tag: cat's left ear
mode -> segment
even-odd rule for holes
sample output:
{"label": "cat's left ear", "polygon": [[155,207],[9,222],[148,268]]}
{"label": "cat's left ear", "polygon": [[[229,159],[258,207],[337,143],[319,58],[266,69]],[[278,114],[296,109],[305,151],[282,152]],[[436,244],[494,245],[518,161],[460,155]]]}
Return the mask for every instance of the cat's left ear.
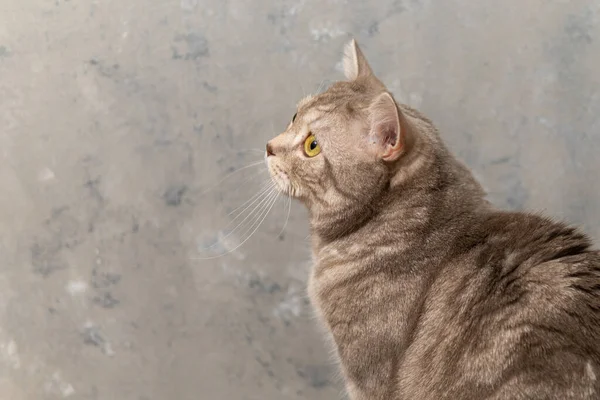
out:
{"label": "cat's left ear", "polygon": [[401,117],[396,103],[391,94],[387,92],[383,92],[373,101],[369,107],[370,128],[369,137],[369,143],[373,146],[378,157],[386,161],[391,162],[400,158],[404,151],[404,134],[402,130]]}
{"label": "cat's left ear", "polygon": [[345,76],[348,80],[352,81],[362,77],[364,78],[373,76],[373,73],[365,57],[357,44],[356,40],[352,39],[345,47],[343,63]]}

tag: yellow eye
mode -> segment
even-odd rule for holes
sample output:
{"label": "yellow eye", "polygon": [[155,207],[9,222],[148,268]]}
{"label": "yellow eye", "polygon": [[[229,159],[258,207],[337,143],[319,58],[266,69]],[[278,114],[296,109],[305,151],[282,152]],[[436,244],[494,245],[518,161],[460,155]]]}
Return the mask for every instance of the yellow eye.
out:
{"label": "yellow eye", "polygon": [[304,143],[304,148],[305,154],[309,157],[313,157],[319,154],[321,150],[321,149],[314,135],[310,134],[307,138]]}

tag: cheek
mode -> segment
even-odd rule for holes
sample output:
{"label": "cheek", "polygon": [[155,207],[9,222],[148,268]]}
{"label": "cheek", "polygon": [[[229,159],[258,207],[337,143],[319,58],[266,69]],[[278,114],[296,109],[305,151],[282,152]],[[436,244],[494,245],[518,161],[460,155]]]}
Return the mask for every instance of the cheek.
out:
{"label": "cheek", "polygon": [[387,172],[385,166],[375,162],[371,162],[354,157],[350,159],[342,160],[340,164],[332,166],[334,178],[340,189],[348,193],[354,194],[359,198],[370,198],[376,196],[383,188]]}
{"label": "cheek", "polygon": [[292,173],[298,179],[300,184],[307,185],[313,187],[321,182],[323,176],[324,160],[322,156],[317,156],[313,159],[311,159],[301,156],[295,158],[292,167]]}
{"label": "cheek", "polygon": [[321,197],[323,192],[322,187],[322,165],[317,159],[308,159],[300,155],[296,157],[288,157],[285,171],[290,181],[291,185],[294,189],[294,195],[299,198],[306,200],[311,200],[317,197]]}

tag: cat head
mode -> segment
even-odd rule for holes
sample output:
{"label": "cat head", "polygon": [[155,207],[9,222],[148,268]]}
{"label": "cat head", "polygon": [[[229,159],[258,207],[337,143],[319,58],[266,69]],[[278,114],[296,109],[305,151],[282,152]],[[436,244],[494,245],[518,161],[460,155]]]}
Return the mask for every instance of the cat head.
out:
{"label": "cat head", "polygon": [[413,125],[409,121],[415,117],[412,110],[399,106],[392,95],[375,75],[356,42],[352,40],[346,47],[344,57],[345,81],[336,82],[323,93],[302,99],[297,106],[297,111],[284,132],[268,142],[266,156],[269,172],[280,191],[305,203],[312,212],[324,214],[365,207],[380,197],[382,192],[389,188],[402,163],[408,156],[414,146]]}

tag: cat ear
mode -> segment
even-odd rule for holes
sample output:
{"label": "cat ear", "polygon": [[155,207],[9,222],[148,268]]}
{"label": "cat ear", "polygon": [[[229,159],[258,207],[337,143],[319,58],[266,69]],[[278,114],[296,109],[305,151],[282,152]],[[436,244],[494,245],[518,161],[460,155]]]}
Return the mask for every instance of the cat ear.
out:
{"label": "cat ear", "polygon": [[376,152],[379,157],[385,161],[395,161],[402,155],[404,148],[404,136],[401,127],[399,110],[391,94],[384,92],[377,97],[371,104],[369,108],[370,122],[369,142],[376,147]]}
{"label": "cat ear", "polygon": [[360,77],[367,77],[373,75],[372,71],[366,59],[354,39],[352,39],[345,47],[343,63],[345,76],[348,80],[353,81]]}

